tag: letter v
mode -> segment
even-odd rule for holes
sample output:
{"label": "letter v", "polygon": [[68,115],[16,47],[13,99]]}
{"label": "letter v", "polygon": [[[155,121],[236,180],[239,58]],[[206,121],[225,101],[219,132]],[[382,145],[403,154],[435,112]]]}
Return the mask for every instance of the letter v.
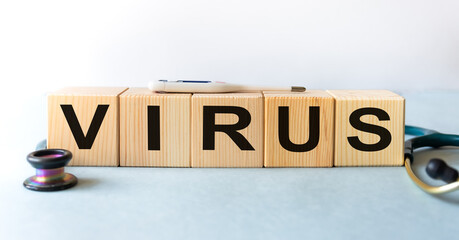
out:
{"label": "letter v", "polygon": [[92,146],[96,137],[109,106],[110,105],[98,105],[95,113],[88,130],[86,136],[85,136],[83,132],[72,105],[60,105],[66,119],[68,123],[75,140],[80,150],[81,149],[91,149]]}

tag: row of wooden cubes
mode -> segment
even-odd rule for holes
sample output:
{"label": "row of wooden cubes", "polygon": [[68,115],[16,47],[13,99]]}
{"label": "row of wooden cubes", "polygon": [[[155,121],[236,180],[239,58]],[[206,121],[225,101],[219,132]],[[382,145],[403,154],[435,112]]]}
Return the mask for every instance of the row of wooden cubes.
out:
{"label": "row of wooden cubes", "polygon": [[67,88],[48,95],[48,148],[64,148],[73,152],[74,158],[70,165],[85,166],[187,167],[321,167],[344,166],[395,166],[403,164],[404,118],[405,99],[394,93],[384,90],[310,90],[301,93],[273,91],[241,93],[195,94],[176,94],[154,93],[145,88]]}

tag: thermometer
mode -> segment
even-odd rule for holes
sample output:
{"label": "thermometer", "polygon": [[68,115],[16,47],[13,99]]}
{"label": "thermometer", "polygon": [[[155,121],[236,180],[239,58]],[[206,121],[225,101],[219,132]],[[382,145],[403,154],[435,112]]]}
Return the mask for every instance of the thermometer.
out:
{"label": "thermometer", "polygon": [[160,80],[158,81],[151,81],[148,86],[151,91],[162,92],[173,92],[196,93],[222,93],[227,92],[250,91],[279,90],[284,91],[300,92],[304,92],[307,88],[299,86],[285,87],[271,87],[249,86],[245,85],[231,84],[222,82],[218,82],[195,80],[182,80],[174,81]]}

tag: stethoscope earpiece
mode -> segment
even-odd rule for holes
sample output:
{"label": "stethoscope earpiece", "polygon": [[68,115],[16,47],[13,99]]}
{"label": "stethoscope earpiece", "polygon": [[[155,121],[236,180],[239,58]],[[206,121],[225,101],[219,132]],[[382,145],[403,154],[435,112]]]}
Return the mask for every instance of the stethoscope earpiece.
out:
{"label": "stethoscope earpiece", "polygon": [[438,179],[442,180],[447,183],[450,183],[454,182],[458,180],[458,175],[459,175],[457,170],[447,165],[446,162],[441,159],[436,158],[432,158],[429,162],[426,167],[426,171],[429,176],[434,179]]}
{"label": "stethoscope earpiece", "polygon": [[409,139],[405,141],[405,151],[404,155],[405,159],[405,165],[407,173],[413,182],[423,190],[431,194],[442,194],[457,190],[459,190],[459,186],[458,171],[446,164],[443,160],[435,158],[430,160],[426,167],[426,171],[429,176],[435,179],[440,179],[446,182],[446,185],[438,186],[434,186],[426,183],[417,177],[413,171],[411,166],[414,161],[414,157],[413,154],[414,150],[425,147],[437,148],[447,146],[454,146],[459,147],[459,135],[449,134],[443,134],[433,130],[410,126],[406,125],[405,128],[405,134],[416,136],[416,137]]}

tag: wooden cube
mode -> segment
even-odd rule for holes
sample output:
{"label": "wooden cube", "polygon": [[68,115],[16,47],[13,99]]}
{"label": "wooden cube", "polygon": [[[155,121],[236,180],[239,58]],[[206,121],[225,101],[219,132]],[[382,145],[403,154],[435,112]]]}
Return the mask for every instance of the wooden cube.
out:
{"label": "wooden cube", "polygon": [[404,98],[392,92],[384,90],[329,90],[328,92],[334,96],[336,101],[335,114],[335,155],[334,166],[401,166],[404,161],[404,112],[405,102]]}
{"label": "wooden cube", "polygon": [[258,91],[257,93],[234,93],[212,94],[193,94],[192,99],[192,167],[263,167],[263,95]]}
{"label": "wooden cube", "polygon": [[264,92],[265,102],[265,123],[264,125],[265,133],[264,140],[265,142],[264,167],[333,167],[334,125],[334,98],[325,91],[317,90],[309,90],[305,92],[267,91]]}
{"label": "wooden cube", "polygon": [[120,166],[126,166],[149,167],[190,167],[190,142],[191,104],[191,94],[177,94],[155,93],[146,88],[131,88],[120,95]]}
{"label": "wooden cube", "polygon": [[61,148],[69,150],[73,153],[73,159],[68,165],[89,166],[119,166],[119,109],[118,96],[128,88],[116,87],[77,87],[75,88],[66,88],[48,95],[48,148]]}

